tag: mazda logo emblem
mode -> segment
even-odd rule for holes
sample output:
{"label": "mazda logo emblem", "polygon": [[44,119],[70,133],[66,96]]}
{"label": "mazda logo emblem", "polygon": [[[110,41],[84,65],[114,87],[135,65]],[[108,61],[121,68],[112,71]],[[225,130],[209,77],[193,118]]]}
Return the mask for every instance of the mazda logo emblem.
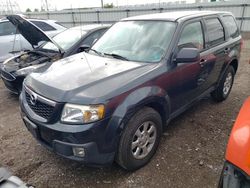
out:
{"label": "mazda logo emblem", "polygon": [[35,94],[30,94],[30,102],[32,105],[36,105],[37,97]]}

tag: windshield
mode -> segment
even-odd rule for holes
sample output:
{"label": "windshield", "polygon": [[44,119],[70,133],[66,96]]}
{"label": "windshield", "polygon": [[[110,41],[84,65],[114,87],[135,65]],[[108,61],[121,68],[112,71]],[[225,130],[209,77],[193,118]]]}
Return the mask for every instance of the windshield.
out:
{"label": "windshield", "polygon": [[143,62],[159,62],[162,58],[166,52],[168,48],[173,35],[175,30],[175,22],[159,21],[123,21],[115,24],[95,43],[90,52],[94,51],[100,53],[98,54],[110,55],[113,57],[120,57],[120,59]]}
{"label": "windshield", "polygon": [[[80,28],[74,28],[68,29],[64,31],[53,37],[53,40],[65,51],[67,51],[69,49],[82,38],[82,36],[86,34],[87,32],[83,30],[79,27]],[[52,50],[54,51],[58,51],[58,48],[51,42],[46,42],[42,47],[42,49]]]}

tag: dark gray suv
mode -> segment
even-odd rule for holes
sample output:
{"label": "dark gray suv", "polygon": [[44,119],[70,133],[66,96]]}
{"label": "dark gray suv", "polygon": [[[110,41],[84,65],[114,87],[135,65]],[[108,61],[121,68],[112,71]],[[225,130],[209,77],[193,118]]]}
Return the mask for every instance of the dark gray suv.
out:
{"label": "dark gray suv", "polygon": [[43,73],[32,73],[25,80],[20,98],[23,120],[28,129],[40,143],[49,149],[64,157],[83,162],[89,165],[107,165],[116,161],[119,165],[128,170],[135,170],[145,165],[153,156],[159,144],[163,126],[172,120],[205,95],[210,94],[214,100],[219,102],[225,100],[230,93],[238,66],[241,47],[241,37],[234,18],[230,13],[224,12],[196,11],[198,12],[173,12],[126,18],[115,24],[89,49],[85,52],[56,62]]}

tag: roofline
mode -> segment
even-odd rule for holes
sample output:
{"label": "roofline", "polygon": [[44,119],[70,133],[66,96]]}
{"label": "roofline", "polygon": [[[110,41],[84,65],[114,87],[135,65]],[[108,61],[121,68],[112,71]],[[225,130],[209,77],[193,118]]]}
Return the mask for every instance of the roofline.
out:
{"label": "roofline", "polygon": [[[148,18],[143,18],[143,16],[147,16],[151,14],[149,14],[142,15],[130,17],[122,19],[120,20],[122,21],[126,21],[145,20],[151,20],[168,21],[176,21],[184,19],[185,21],[185,18],[188,19],[194,18],[202,16],[206,16],[222,14],[227,14],[232,15],[232,13],[231,12],[221,11],[183,11],[184,12],[190,12],[190,14],[179,16],[181,17],[173,18],[165,18],[160,16],[160,15],[165,13],[169,13],[169,12],[160,13],[152,14],[150,15],[159,15],[159,17],[153,18],[152,19]],[[170,13],[176,13],[183,12],[181,11],[174,11]]]}

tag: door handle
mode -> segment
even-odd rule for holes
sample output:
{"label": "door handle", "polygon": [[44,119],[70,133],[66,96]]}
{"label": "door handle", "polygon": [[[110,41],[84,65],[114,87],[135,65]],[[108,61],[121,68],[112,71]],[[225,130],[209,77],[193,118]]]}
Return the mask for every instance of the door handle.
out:
{"label": "door handle", "polygon": [[206,63],[208,61],[205,59],[201,59],[199,65],[200,63],[201,68],[202,66],[203,68]]}
{"label": "door handle", "polygon": [[230,50],[230,48],[228,47],[224,49],[224,53],[227,54]]}

